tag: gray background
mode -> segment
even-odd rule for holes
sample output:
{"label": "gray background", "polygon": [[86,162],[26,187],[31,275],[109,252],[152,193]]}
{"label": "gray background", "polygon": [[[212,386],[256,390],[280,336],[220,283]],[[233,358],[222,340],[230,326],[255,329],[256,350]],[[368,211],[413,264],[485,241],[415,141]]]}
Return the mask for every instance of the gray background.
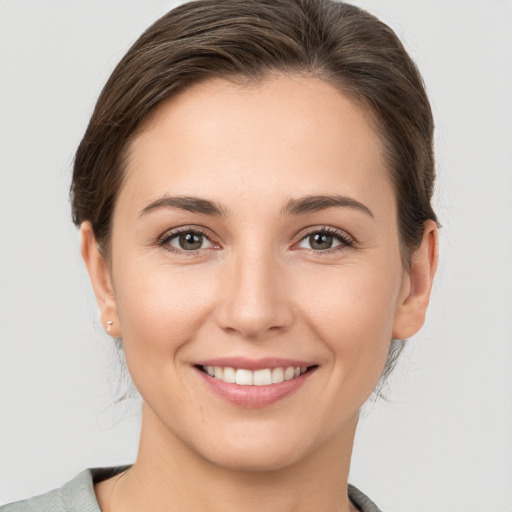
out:
{"label": "gray background", "polygon": [[[421,333],[411,340],[388,391],[390,401],[365,406],[355,448],[351,479],[384,509],[396,512],[483,512],[512,510],[512,30],[512,2],[505,0],[361,0],[356,2],[388,22],[398,33],[417,62],[425,78],[437,121],[438,190],[434,201],[442,223],[440,267],[427,323]],[[103,82],[138,33],[177,2],[150,0],[52,1],[4,0],[0,2],[0,406],[0,504],[58,487],[84,468],[130,462],[135,456],[139,422],[135,400],[114,404],[120,374],[111,341],[98,325],[96,305],[78,253],[78,235],[70,220],[67,196],[72,158]]]}

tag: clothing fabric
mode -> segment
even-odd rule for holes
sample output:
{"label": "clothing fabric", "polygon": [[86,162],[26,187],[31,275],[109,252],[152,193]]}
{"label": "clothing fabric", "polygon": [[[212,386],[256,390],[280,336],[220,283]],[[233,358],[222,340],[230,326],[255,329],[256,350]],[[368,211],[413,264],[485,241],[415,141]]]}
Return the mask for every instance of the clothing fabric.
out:
{"label": "clothing fabric", "polygon": [[[94,491],[94,484],[116,475],[126,470],[128,466],[121,467],[88,469],[80,473],[72,480],[60,488],[38,496],[6,505],[0,507],[0,512],[101,512]],[[349,484],[348,490],[349,498],[361,512],[382,512],[379,508],[365,495],[355,487]]]}

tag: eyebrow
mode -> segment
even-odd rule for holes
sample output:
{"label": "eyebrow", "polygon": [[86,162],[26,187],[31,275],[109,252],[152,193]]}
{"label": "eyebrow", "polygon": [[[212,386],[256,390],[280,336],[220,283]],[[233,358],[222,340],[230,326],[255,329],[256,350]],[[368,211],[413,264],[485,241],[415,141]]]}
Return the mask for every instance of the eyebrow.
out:
{"label": "eyebrow", "polygon": [[[312,195],[296,199],[292,199],[288,201],[281,211],[281,215],[297,215],[316,212],[333,207],[353,208],[362,212],[373,218],[374,216],[370,209],[362,203],[352,198],[338,195]],[[176,208],[195,213],[212,216],[227,217],[227,210],[221,205],[212,201],[192,196],[164,196],[154,201],[148,205],[140,212],[139,218],[155,210],[163,208]]]}
{"label": "eyebrow", "polygon": [[295,215],[315,212],[334,207],[343,207],[356,209],[364,213],[373,218],[374,216],[370,209],[362,203],[352,198],[338,195],[317,195],[313,196],[306,196],[302,198],[289,200],[282,211],[282,215]]}
{"label": "eyebrow", "polygon": [[203,214],[213,216],[226,216],[226,210],[220,205],[209,200],[191,196],[165,196],[158,199],[148,205],[140,212],[139,217],[141,217],[155,210],[163,208],[176,208],[188,211],[194,213]]}

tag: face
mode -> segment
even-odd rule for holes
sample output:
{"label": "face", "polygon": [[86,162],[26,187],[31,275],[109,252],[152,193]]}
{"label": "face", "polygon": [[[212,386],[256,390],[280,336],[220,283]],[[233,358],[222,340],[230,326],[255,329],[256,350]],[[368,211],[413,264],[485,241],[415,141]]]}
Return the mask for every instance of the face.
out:
{"label": "face", "polygon": [[403,335],[404,308],[411,291],[410,274],[401,264],[395,196],[382,155],[381,143],[364,111],[329,85],[315,78],[275,76],[258,85],[240,86],[220,80],[198,84],[162,104],[132,145],[124,183],[114,213],[110,271],[113,305],[105,315],[114,319],[115,335],[122,336],[129,370],[144,401],[144,419],[150,427],[147,436],[166,438],[216,464],[234,468],[277,468],[292,464],[353,433],[359,409],[377,383],[383,369],[392,337]]}

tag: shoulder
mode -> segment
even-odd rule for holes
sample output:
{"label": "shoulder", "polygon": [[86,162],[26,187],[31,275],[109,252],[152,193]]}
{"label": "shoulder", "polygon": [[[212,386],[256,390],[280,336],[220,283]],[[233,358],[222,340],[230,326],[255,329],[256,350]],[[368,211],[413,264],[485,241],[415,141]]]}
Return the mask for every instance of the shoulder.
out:
{"label": "shoulder", "polygon": [[[94,491],[94,483],[107,479],[125,470],[128,466],[121,467],[88,469],[80,473],[72,480],[60,488],[38,496],[6,505],[0,507],[0,512],[101,512]],[[363,493],[354,486],[349,484],[348,493],[351,500],[361,512],[382,512],[379,508]]]}
{"label": "shoulder", "polygon": [[353,485],[349,484],[348,489],[348,494],[350,499],[355,506],[362,512],[382,512],[372,500],[362,492]]}
{"label": "shoulder", "polygon": [[126,469],[124,466],[117,468],[109,468],[87,469],[80,473],[74,478],[60,488],[32,498],[5,505],[0,508],[0,512],[101,512],[94,491],[94,483],[110,477]]}

